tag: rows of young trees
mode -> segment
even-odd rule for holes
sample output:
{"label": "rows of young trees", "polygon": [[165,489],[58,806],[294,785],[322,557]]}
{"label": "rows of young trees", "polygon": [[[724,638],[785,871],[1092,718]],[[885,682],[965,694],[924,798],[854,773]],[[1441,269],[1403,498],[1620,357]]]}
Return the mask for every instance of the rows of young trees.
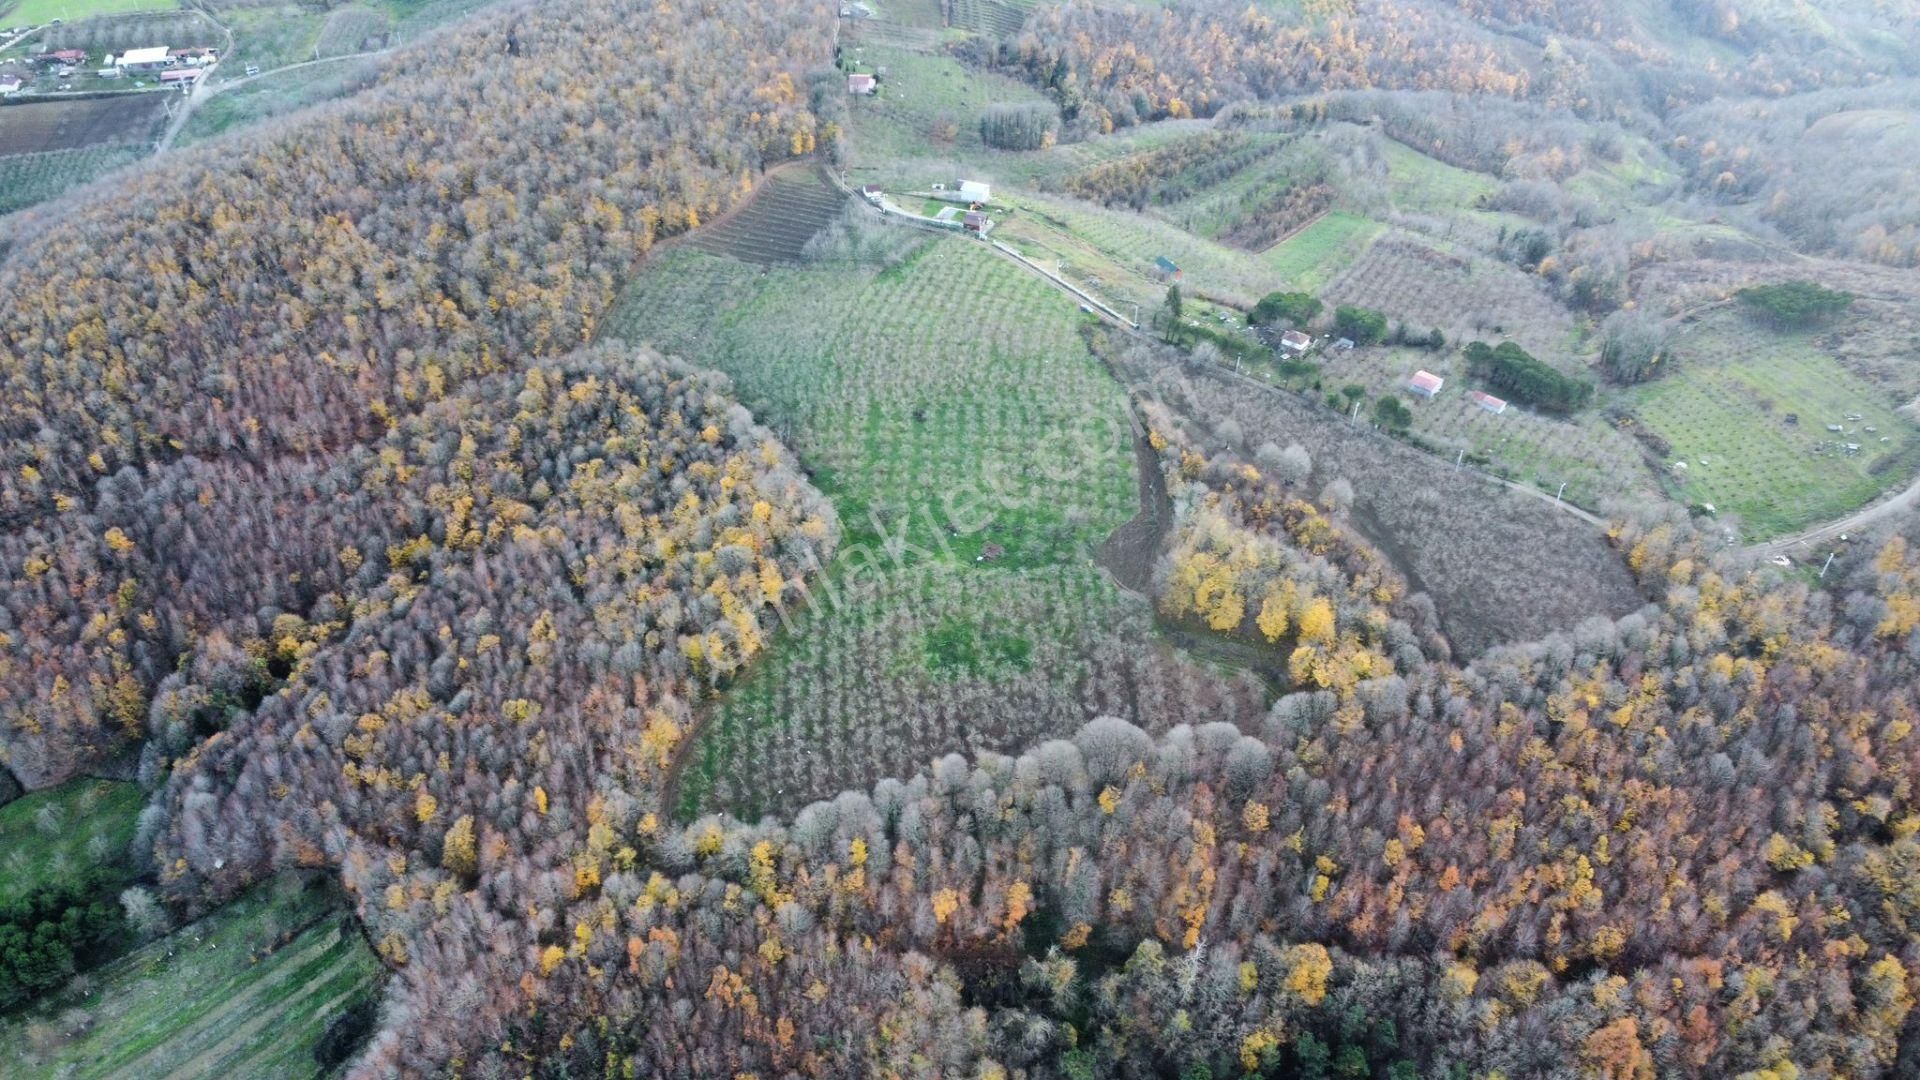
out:
{"label": "rows of young trees", "polygon": [[1125,206],[1135,210],[1177,202],[1205,189],[1220,184],[1285,148],[1284,142],[1272,139],[1257,139],[1227,131],[1211,131],[1096,165],[1067,177],[1061,186],[1065,191],[1108,207]]}

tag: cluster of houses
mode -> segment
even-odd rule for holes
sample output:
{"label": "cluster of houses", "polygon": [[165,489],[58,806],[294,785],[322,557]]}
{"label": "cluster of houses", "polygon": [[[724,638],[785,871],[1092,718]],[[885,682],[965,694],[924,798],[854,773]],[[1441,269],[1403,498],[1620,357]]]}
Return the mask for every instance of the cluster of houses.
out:
{"label": "cluster of houses", "polygon": [[[116,79],[124,77],[153,77],[161,85],[190,87],[219,59],[216,48],[200,46],[173,49],[163,45],[128,49],[117,55],[107,54],[93,74],[100,79]],[[42,52],[31,56],[31,62],[43,73],[60,79],[71,76],[89,61],[90,54],[84,49],[68,48]],[[33,80],[32,72],[10,68],[0,68],[0,96],[16,95]]]}

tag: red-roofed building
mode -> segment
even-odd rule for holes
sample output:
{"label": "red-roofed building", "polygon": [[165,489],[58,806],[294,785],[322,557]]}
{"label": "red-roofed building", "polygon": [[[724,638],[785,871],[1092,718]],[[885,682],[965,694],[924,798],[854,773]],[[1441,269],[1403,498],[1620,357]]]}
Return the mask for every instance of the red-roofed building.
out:
{"label": "red-roofed building", "polygon": [[1281,337],[1281,348],[1286,352],[1297,355],[1306,353],[1311,346],[1312,340],[1310,336],[1298,330],[1287,330]]}
{"label": "red-roofed building", "polygon": [[204,72],[199,68],[178,68],[161,71],[158,76],[159,82],[163,85],[189,84],[198,80]]}
{"label": "red-roofed building", "polygon": [[42,53],[34,57],[36,61],[47,64],[70,65],[77,65],[84,62],[87,58],[87,54],[84,50],[76,49],[67,49],[50,52]]}
{"label": "red-roofed building", "polygon": [[1486,411],[1497,415],[1504,412],[1507,407],[1506,401],[1481,391],[1476,390],[1469,393],[1469,399]]}
{"label": "red-roofed building", "polygon": [[848,91],[854,95],[871,95],[876,92],[877,82],[873,75],[864,73],[853,73],[848,75]]}
{"label": "red-roofed building", "polygon": [[1407,387],[1409,391],[1424,398],[1431,399],[1439,393],[1444,384],[1444,378],[1424,370],[1419,370],[1410,379]]}

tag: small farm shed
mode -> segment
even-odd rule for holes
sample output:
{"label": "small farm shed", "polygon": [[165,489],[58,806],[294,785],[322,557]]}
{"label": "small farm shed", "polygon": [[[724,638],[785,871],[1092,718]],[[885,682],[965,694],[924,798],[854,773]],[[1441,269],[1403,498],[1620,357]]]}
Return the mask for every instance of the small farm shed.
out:
{"label": "small farm shed", "polygon": [[1332,347],[1338,351],[1350,351],[1355,348],[1355,343],[1352,339],[1345,337],[1341,337],[1334,342]]}
{"label": "small farm shed", "polygon": [[1407,387],[1410,392],[1423,398],[1430,399],[1437,395],[1444,385],[1444,378],[1424,370],[1419,370],[1410,379]]}
{"label": "small farm shed", "polygon": [[1312,340],[1310,336],[1298,330],[1288,330],[1282,334],[1280,341],[1281,349],[1293,355],[1300,355],[1306,353],[1311,346]]}
{"label": "small farm shed", "polygon": [[1484,410],[1497,415],[1503,413],[1507,407],[1507,401],[1481,391],[1476,390],[1469,394],[1469,399]]}
{"label": "small farm shed", "polygon": [[19,77],[9,76],[0,79],[0,96],[10,96],[18,92],[23,84]]}
{"label": "small farm shed", "polygon": [[1169,259],[1164,256],[1157,256],[1153,262],[1153,267],[1157,274],[1166,279],[1178,281],[1182,276],[1182,270]]}
{"label": "small farm shed", "polygon": [[848,75],[848,89],[850,94],[863,96],[875,94],[877,87],[877,82],[873,75],[865,73],[853,73]]}
{"label": "small farm shed", "polygon": [[203,70],[199,68],[179,68],[161,71],[158,78],[161,85],[176,85],[192,83],[197,80],[203,74]]}
{"label": "small farm shed", "polygon": [[155,70],[169,66],[172,62],[166,45],[126,50],[115,61],[115,66],[138,71]]}

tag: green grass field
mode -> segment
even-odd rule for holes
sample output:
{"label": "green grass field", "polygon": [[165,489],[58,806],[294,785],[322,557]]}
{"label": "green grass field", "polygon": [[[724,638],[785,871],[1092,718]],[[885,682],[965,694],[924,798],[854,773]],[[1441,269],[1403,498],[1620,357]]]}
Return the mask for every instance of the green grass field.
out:
{"label": "green grass field", "polygon": [[[1091,562],[1098,543],[1138,508],[1124,394],[1079,338],[1080,313],[1065,296],[972,240],[930,239],[904,264],[885,271],[845,264],[769,270],[681,249],[655,259],[623,300],[605,335],[648,341],[731,375],[745,404],[786,439],[841,514],[842,554],[814,588],[819,606],[713,706],[680,789],[683,811],[722,807],[748,817],[923,766],[931,753],[957,746],[1014,746],[1082,723],[1074,689],[1095,640],[1129,617],[1147,634],[1145,603],[1121,595]],[[937,731],[909,729],[910,702],[948,701]]]}
{"label": "green grass field", "polygon": [[51,884],[97,866],[128,866],[126,853],[146,798],[136,784],[82,777],[52,789],[24,796],[0,808],[0,904],[8,903],[43,885]]}
{"label": "green grass field", "polygon": [[1337,209],[1259,256],[1261,261],[1287,288],[1316,292],[1359,258],[1385,228],[1379,222]]}
{"label": "green grass field", "polygon": [[1403,211],[1455,213],[1471,209],[1476,200],[1493,192],[1499,185],[1495,178],[1444,163],[1390,139],[1383,139],[1389,169],[1388,184],[1395,207]]}
{"label": "green grass field", "polygon": [[328,1021],[376,990],[379,964],[341,913],[330,890],[287,879],[260,887],[212,914],[89,974],[49,1000],[0,1021],[0,1074],[15,1080],[139,1077],[148,1080],[197,1077],[296,1078],[322,1074],[312,1052]]}
{"label": "green grass field", "polygon": [[48,23],[55,19],[71,22],[85,18],[134,12],[175,10],[182,5],[176,0],[20,0],[11,10],[0,9],[0,20],[9,25],[39,25]]}
{"label": "green grass field", "polygon": [[[1713,503],[1720,512],[1740,514],[1749,539],[1762,539],[1847,513],[1889,488],[1905,483],[1920,462],[1920,431],[1876,391],[1820,349],[1811,336],[1773,334],[1735,312],[1723,310],[1708,316],[1673,342],[1678,370],[1634,394],[1634,409],[1641,421],[1672,445],[1671,461],[1685,461],[1675,495],[1693,503]],[[1848,442],[1861,447],[1854,455],[1842,449]]]}

